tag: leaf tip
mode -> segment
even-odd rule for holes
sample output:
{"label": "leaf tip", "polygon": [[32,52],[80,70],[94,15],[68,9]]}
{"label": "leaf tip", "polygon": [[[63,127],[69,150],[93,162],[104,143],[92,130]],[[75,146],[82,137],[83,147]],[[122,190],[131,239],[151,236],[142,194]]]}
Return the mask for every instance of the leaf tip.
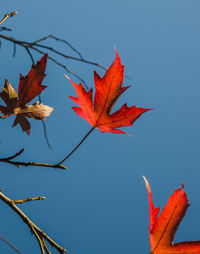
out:
{"label": "leaf tip", "polygon": [[65,73],[64,75],[67,79],[71,81],[71,80]]}
{"label": "leaf tip", "polygon": [[146,187],[148,192],[152,193],[151,192],[151,189],[149,184],[145,176],[142,176],[145,182]]}
{"label": "leaf tip", "polygon": [[46,53],[46,55],[45,53],[39,62],[44,63],[45,63],[45,66],[47,61],[48,55],[48,53]]}
{"label": "leaf tip", "polygon": [[119,59],[120,59],[118,53],[116,46],[114,46],[114,49],[116,54],[116,58]]}
{"label": "leaf tip", "polygon": [[133,137],[133,134],[126,133],[127,136],[132,137]]}
{"label": "leaf tip", "polygon": [[19,14],[17,13],[19,12],[15,11],[11,13],[10,16],[13,17],[13,16]]}

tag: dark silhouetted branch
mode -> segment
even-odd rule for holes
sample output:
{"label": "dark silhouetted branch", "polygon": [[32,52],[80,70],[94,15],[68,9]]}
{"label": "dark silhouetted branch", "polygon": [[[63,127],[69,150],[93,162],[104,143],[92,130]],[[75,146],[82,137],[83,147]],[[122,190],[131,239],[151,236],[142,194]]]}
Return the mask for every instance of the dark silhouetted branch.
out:
{"label": "dark silhouetted branch", "polygon": [[0,32],[3,31],[13,31],[9,28],[5,27],[0,27]]}
{"label": "dark silhouetted branch", "polygon": [[1,236],[0,235],[0,240],[1,240],[11,247],[16,253],[21,254],[22,254],[18,249],[5,238]]}
{"label": "dark silhouetted branch", "polygon": [[45,163],[39,163],[31,161],[29,162],[17,161],[13,161],[13,159],[14,159],[20,155],[24,152],[24,149],[21,149],[20,151],[16,153],[12,156],[4,158],[0,158],[0,162],[2,162],[14,165],[18,167],[19,168],[21,168],[21,166],[38,166],[45,167],[56,168],[66,170],[67,168],[66,166],[59,164],[60,165],[56,165]]}
{"label": "dark silhouetted branch", "polygon": [[[102,69],[106,70],[108,69],[104,66],[92,61],[90,61],[84,58],[78,50],[73,47],[70,43],[65,40],[59,38],[52,35],[49,35],[37,40],[38,41],[30,42],[18,40],[12,37],[4,35],[5,34],[0,34],[0,38],[11,42],[16,45],[23,47],[27,52],[27,53],[31,59],[32,63],[33,61],[33,56],[31,52],[31,50],[37,52],[41,54],[45,54],[47,50],[53,53],[66,59],[70,59],[76,61],[82,62],[88,64],[93,65]],[[62,42],[72,49],[78,56],[78,57],[67,55],[60,51],[50,46],[45,45],[38,43],[44,41],[51,38],[57,41],[58,41]],[[64,64],[63,64],[55,58],[51,56],[48,56],[48,58],[69,73],[74,76],[82,82],[84,86],[88,89],[88,87],[83,79],[77,74],[72,71]],[[130,77],[126,76],[125,75],[126,78],[131,79]],[[16,53],[16,49],[14,54],[15,55]]]}

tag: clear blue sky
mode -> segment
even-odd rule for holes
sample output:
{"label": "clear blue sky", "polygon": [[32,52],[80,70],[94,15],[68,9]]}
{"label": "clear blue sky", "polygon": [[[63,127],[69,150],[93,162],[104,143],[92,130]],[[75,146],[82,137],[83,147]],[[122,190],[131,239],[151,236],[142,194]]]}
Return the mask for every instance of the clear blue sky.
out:
{"label": "clear blue sky", "polygon": [[[68,168],[68,172],[46,168],[18,168],[0,163],[0,187],[4,189],[4,193],[15,200],[42,195],[46,196],[47,200],[28,203],[20,206],[24,212],[39,226],[72,254],[117,254],[150,253],[148,234],[148,201],[142,175],[146,176],[151,185],[155,204],[163,207],[171,193],[183,182],[191,205],[175,237],[175,242],[187,240],[200,240],[199,232],[200,224],[199,216],[200,210],[199,192],[200,162],[199,158],[200,140],[200,74],[199,70],[200,58],[200,18],[199,14],[200,4],[199,0],[177,0],[159,1],[136,0],[68,1],[61,0],[55,1],[9,1],[1,0],[0,17],[14,9],[20,13],[5,23],[6,26],[13,29],[12,33],[4,32],[21,40],[33,41],[51,33],[68,41],[82,53],[85,58],[108,67],[113,61],[115,56],[114,47],[116,47],[122,62],[125,66],[125,73],[133,78],[132,80],[124,79],[124,85],[132,85],[119,100],[115,108],[116,109],[126,102],[130,105],[156,109],[145,114],[132,126],[123,129],[133,136],[123,135],[103,134],[96,130],[70,159],[65,164]],[[49,61],[46,70],[47,75],[43,83],[49,87],[42,94],[43,102],[55,108],[54,112],[46,121],[49,138],[53,148],[49,150],[44,140],[42,127],[39,121],[31,121],[32,128],[30,137],[21,131],[19,127],[11,128],[13,119],[1,120],[1,157],[9,156],[24,147],[25,151],[20,160],[31,160],[54,163],[62,159],[80,140],[90,128],[89,124],[74,113],[70,108],[75,105],[67,96],[75,96],[75,91],[64,75],[65,71]],[[1,215],[0,224],[0,235],[5,237],[24,254],[33,254],[40,253],[38,244],[27,226],[4,204],[0,202]],[[5,77],[17,89],[20,72],[25,76],[30,69],[31,62],[25,51],[17,47],[16,58],[12,57],[13,45],[2,41],[0,53],[0,82],[2,88]],[[89,87],[94,87],[93,74],[94,66],[57,58],[84,78]],[[75,54],[60,43],[48,42],[69,55]],[[0,253],[16,253],[0,241]],[[96,68],[97,72],[103,75],[104,71]],[[68,74],[77,83],[76,78]],[[35,55],[38,60],[41,55]]]}

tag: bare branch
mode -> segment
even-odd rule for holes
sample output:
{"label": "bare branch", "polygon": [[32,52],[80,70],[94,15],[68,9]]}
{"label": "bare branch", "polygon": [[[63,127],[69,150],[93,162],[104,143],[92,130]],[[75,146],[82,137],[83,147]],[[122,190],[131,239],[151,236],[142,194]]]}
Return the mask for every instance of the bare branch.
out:
{"label": "bare branch", "polygon": [[42,239],[43,246],[47,254],[51,254],[51,253],[48,248],[43,238]]}
{"label": "bare branch", "polygon": [[65,44],[71,48],[74,52],[78,54],[80,58],[84,59],[81,53],[76,49],[67,41],[63,39],[56,37],[52,35],[48,35],[34,42],[33,44],[39,44],[37,43],[45,40],[49,38],[51,38],[57,41],[63,42]]}
{"label": "bare branch", "polygon": [[[27,52],[27,53],[30,57],[32,64],[34,64],[34,60],[33,56],[30,51],[28,47],[25,47],[25,49]],[[16,54],[16,47],[15,49],[15,56]],[[16,45],[15,43],[14,45]]]}
{"label": "bare branch", "polygon": [[13,57],[17,56],[16,55],[16,44],[13,44]]}
{"label": "bare branch", "polygon": [[0,27],[0,32],[3,31],[13,31],[9,28],[5,27]]}
{"label": "bare branch", "polygon": [[[4,160],[8,160],[8,161],[13,159],[19,156],[24,152],[24,148],[23,147],[20,151],[9,157],[4,158]],[[1,160],[1,159],[0,158],[0,160]]]}
{"label": "bare branch", "polygon": [[37,240],[39,244],[40,248],[42,254],[45,254],[44,249],[43,242],[41,238],[39,236],[37,232],[33,226],[31,225],[30,224],[31,229]]}
{"label": "bare branch", "polygon": [[10,207],[14,212],[18,214],[21,219],[22,219],[24,223],[28,225],[31,231],[35,236],[39,244],[41,251],[42,254],[45,254],[45,250],[47,254],[51,253],[50,252],[47,247],[43,240],[45,240],[54,248],[61,254],[63,254],[67,252],[64,248],[59,245],[45,233],[26,216],[19,208],[15,203],[15,201],[9,198],[1,192],[0,193],[0,199]]}
{"label": "bare branch", "polygon": [[[47,132],[47,128],[45,122],[43,121],[41,121],[42,123],[44,136],[47,144],[50,150],[51,149],[52,149],[48,136]],[[38,95],[39,101],[41,104],[42,102],[41,95],[40,94]]]}
{"label": "bare branch", "polygon": [[13,200],[15,204],[21,204],[25,202],[38,200],[42,200],[46,198],[47,197],[40,196],[39,197],[29,198],[27,198],[23,200]]}
{"label": "bare branch", "polygon": [[[92,61],[90,61],[84,58],[83,57],[78,50],[77,50],[68,42],[67,41],[51,35],[46,36],[36,41],[32,42],[23,41],[17,40],[15,38],[0,34],[0,38],[4,39],[22,47],[26,49],[27,47],[29,50],[33,50],[41,54],[45,54],[46,52],[39,49],[44,49],[63,57],[63,58],[81,62],[88,64],[93,65],[102,69],[106,70],[108,69],[104,66]],[[64,43],[70,47],[74,52],[78,54],[78,57],[67,55],[58,50],[57,50],[52,47],[46,45],[40,44],[38,43],[40,42],[48,39],[51,38]],[[88,89],[84,80],[77,74],[67,68],[67,66],[63,64],[62,63],[51,56],[47,57],[55,63],[80,80],[87,89]],[[125,75],[126,78],[131,79],[129,76]]]}
{"label": "bare branch", "polygon": [[15,11],[9,14],[7,12],[4,16],[4,18],[0,21],[0,25],[2,25],[8,18],[12,17],[18,13]]}
{"label": "bare branch", "polygon": [[59,164],[60,165],[56,165],[45,163],[39,163],[31,161],[27,162],[19,161],[13,161],[12,159],[16,158],[17,157],[23,153],[24,151],[24,149],[21,149],[21,150],[12,156],[4,158],[0,158],[0,162],[2,162],[14,165],[18,167],[19,168],[21,168],[21,166],[39,166],[44,167],[57,168],[65,170],[67,169],[67,167],[63,165]]}
{"label": "bare branch", "polygon": [[15,253],[22,254],[17,248],[6,239],[4,237],[0,236],[0,239],[7,244],[15,251],[17,252]]}
{"label": "bare branch", "polygon": [[47,134],[47,130],[46,125],[44,121],[42,121],[43,130],[45,139],[47,144],[50,150],[51,149],[52,149],[49,139]]}

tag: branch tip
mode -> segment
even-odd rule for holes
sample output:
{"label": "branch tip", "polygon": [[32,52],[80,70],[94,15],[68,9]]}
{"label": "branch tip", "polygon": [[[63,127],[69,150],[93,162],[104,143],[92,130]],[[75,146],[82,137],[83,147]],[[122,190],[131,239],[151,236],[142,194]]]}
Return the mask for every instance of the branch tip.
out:
{"label": "branch tip", "polygon": [[0,21],[0,25],[2,25],[7,19],[16,15],[17,13],[17,11],[15,11],[9,14],[7,12],[4,16],[4,18]]}
{"label": "branch tip", "polygon": [[69,81],[70,79],[65,73],[64,75]]}
{"label": "branch tip", "polygon": [[27,198],[23,200],[14,200],[12,201],[16,204],[21,204],[25,202],[39,200],[43,200],[47,198],[43,196],[38,196],[40,197],[28,198]]}
{"label": "branch tip", "polygon": [[11,17],[12,17],[17,14],[19,13],[16,11],[15,11],[11,13],[10,16]]}
{"label": "branch tip", "polygon": [[0,162],[8,163],[13,165],[19,168],[21,168],[23,166],[37,166],[46,167],[55,168],[55,169],[57,168],[65,170],[68,168],[65,166],[61,164],[63,163],[56,164],[40,163],[39,163],[32,161],[27,162],[21,161],[13,161],[13,159],[17,157],[23,153],[24,152],[24,148],[22,149],[18,152],[17,152],[13,155],[9,157],[4,158],[0,158]]}
{"label": "branch tip", "polygon": [[35,236],[37,240],[40,247],[41,252],[44,254],[45,254],[44,250],[45,250],[47,254],[49,254],[51,253],[48,249],[46,244],[45,241],[47,242],[61,254],[63,254],[67,252],[64,248],[59,245],[52,239],[43,231],[26,216],[23,212],[16,204],[17,203],[22,203],[26,201],[30,201],[39,199],[41,198],[42,199],[45,197],[28,198],[24,200],[15,200],[15,201],[9,198],[1,192],[0,193],[0,199],[10,207],[23,221],[29,227],[31,231]]}

